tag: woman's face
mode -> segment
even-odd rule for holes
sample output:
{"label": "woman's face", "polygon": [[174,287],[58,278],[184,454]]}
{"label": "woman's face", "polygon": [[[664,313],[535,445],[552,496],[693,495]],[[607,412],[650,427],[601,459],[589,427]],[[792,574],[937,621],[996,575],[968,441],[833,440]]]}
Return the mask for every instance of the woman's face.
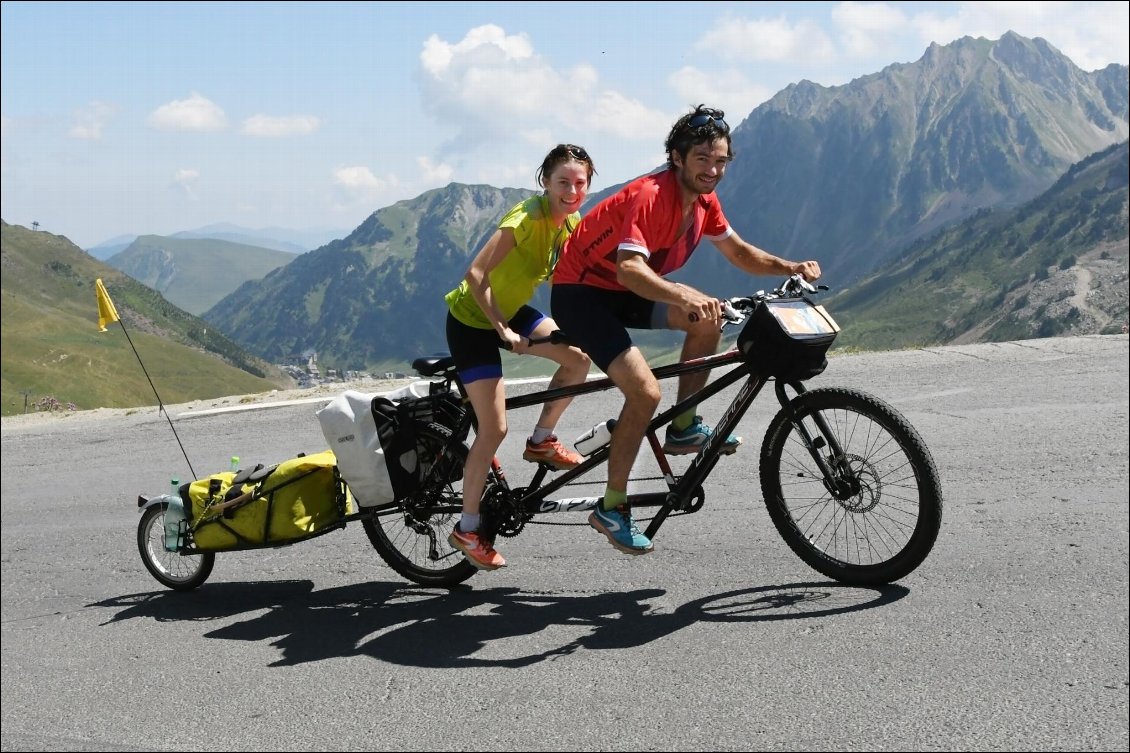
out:
{"label": "woman's face", "polygon": [[571,213],[579,211],[589,187],[588,165],[571,159],[557,165],[544,181],[553,217],[559,222]]}

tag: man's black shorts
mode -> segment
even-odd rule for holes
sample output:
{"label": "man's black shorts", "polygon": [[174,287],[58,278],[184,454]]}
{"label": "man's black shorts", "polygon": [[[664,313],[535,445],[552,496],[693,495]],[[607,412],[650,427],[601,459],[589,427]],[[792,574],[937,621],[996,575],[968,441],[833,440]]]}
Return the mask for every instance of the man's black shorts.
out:
{"label": "man's black shorts", "polygon": [[[612,291],[579,284],[554,284],[551,293],[551,311],[558,326],[578,348],[586,352],[597,366],[607,374],[611,362],[634,344],[626,328],[645,329],[664,328],[667,307],[641,297],[629,291]],[[665,320],[658,325],[653,321],[659,312]]]}

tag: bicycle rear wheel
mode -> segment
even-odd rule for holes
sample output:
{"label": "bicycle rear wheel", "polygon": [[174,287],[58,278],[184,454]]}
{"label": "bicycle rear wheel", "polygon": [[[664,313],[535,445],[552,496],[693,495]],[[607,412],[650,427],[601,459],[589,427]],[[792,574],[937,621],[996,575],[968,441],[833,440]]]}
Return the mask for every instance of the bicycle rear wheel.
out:
{"label": "bicycle rear wheel", "polygon": [[[842,388],[819,388],[791,400],[792,414],[784,407],[772,420],[763,441],[760,460],[761,486],[770,517],[790,548],[815,570],[838,581],[856,585],[888,584],[907,575],[921,564],[932,549],[941,524],[942,496],[935,464],[923,440],[905,418],[891,406],[868,393]],[[815,448],[811,451],[797,424],[804,424]],[[815,461],[814,453],[822,459],[830,475]]]}
{"label": "bicycle rear wheel", "polygon": [[468,448],[461,442],[449,442],[451,431],[439,423],[416,426],[418,457],[425,482],[417,492],[401,501],[395,509],[362,521],[365,532],[380,556],[392,569],[407,579],[424,586],[454,586],[468,579],[478,571],[466,561],[462,552],[450,546],[448,536],[459,521],[462,508],[462,478]]}

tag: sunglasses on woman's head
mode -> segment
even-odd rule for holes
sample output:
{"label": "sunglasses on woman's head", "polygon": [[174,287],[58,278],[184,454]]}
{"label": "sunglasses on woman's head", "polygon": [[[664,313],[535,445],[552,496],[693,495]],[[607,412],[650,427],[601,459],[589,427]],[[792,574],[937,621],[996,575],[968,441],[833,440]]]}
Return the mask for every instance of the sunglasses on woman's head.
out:
{"label": "sunglasses on woman's head", "polygon": [[583,161],[589,161],[590,158],[585,149],[578,146],[570,145],[566,147],[566,152],[573,158]]}

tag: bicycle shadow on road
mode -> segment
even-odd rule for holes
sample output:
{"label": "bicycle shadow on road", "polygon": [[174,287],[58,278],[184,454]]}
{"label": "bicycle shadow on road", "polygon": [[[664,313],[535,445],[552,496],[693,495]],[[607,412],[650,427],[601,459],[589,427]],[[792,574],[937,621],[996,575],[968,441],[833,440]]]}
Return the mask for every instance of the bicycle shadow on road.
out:
{"label": "bicycle shadow on road", "polygon": [[[204,634],[205,638],[253,642],[270,641],[283,655],[269,666],[286,666],[361,654],[404,666],[436,668],[485,667],[521,667],[566,656],[580,650],[614,650],[638,647],[701,622],[755,622],[818,618],[884,606],[904,598],[910,591],[901,586],[852,587],[829,581],[754,587],[724,592],[688,602],[672,610],[647,603],[667,595],[664,589],[642,589],[586,595],[557,595],[529,592],[513,587],[440,591],[389,583],[356,584],[317,591],[310,580],[214,584],[194,594],[163,592],[127,595],[89,605],[120,610],[104,625],[127,620],[231,622]],[[233,622],[240,614],[265,610],[264,614]]]}

